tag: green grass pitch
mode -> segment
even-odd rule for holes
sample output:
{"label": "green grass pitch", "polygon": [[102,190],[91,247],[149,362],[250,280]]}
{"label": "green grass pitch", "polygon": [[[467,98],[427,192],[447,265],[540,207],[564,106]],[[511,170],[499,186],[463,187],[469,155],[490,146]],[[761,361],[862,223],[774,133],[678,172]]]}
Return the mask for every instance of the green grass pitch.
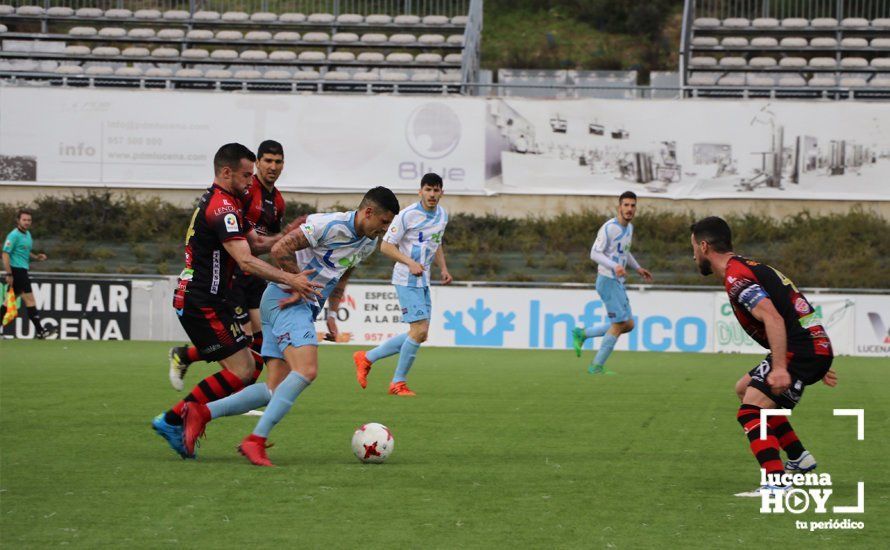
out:
{"label": "green grass pitch", "polygon": [[[473,349],[422,349],[409,379],[417,398],[395,398],[385,394],[395,359],[376,364],[366,391],[357,387],[350,358],[354,347],[322,347],[320,376],[272,434],[274,470],[252,467],[234,448],[257,420],[250,417],[225,418],[210,424],[197,461],[181,461],[149,427],[150,419],[179,398],[166,381],[166,344],[141,342],[0,341],[0,545],[6,548],[83,547],[235,547],[556,548],[753,547],[878,548],[890,541],[890,439],[888,433],[890,367],[885,360],[841,357],[835,362],[841,384],[833,390],[821,385],[811,387],[791,419],[800,437],[835,483],[830,505],[854,505],[856,481],[865,481],[865,515],[761,515],[759,499],[738,499],[732,493],[753,488],[759,480],[756,465],[735,417],[734,381],[759,361],[756,356],[617,352],[610,363],[617,376],[596,377],[585,374],[586,363],[567,351],[512,351]],[[352,456],[349,443],[354,428],[367,421],[383,422],[393,430],[396,450],[384,465],[362,465]],[[794,522],[846,517],[866,523],[863,531],[797,531]],[[832,408],[865,408],[865,441],[855,439],[855,418],[832,417]],[[213,365],[196,364],[188,378],[192,384],[215,370]]]}

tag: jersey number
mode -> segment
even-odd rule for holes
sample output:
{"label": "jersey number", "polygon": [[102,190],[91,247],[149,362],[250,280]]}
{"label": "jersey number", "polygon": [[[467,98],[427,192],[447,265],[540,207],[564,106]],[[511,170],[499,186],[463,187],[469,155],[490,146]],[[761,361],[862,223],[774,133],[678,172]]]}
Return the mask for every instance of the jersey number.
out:
{"label": "jersey number", "polygon": [[191,220],[185,236],[185,244],[188,245],[190,239],[195,233],[194,225],[199,212],[200,208],[196,208]]}
{"label": "jersey number", "polygon": [[782,273],[774,268],[771,268],[776,274],[780,279],[784,286],[789,286],[797,293],[799,293],[798,289],[792,281]]}

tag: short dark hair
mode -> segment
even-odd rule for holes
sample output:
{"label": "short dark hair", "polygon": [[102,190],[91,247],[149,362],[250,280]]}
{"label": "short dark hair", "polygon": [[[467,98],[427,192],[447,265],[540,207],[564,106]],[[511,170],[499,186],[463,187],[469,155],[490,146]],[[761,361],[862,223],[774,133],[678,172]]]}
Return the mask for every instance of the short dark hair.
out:
{"label": "short dark hair", "polygon": [[390,212],[395,215],[399,213],[400,207],[398,200],[394,193],[386,187],[379,186],[369,190],[364,196],[359,206],[359,211],[371,205],[383,210]]}
{"label": "short dark hair", "polygon": [[702,219],[692,224],[690,228],[692,234],[697,242],[702,241],[706,242],[717,252],[728,252],[733,250],[731,230],[727,222],[721,218],[716,216],[711,216]]}
{"label": "short dark hair", "polygon": [[256,157],[252,151],[245,146],[239,143],[228,143],[219,148],[214,157],[213,163],[215,173],[219,173],[225,166],[233,169],[237,169],[242,159],[247,159],[251,162],[256,162]]}
{"label": "short dark hair", "polygon": [[16,220],[21,220],[19,219],[23,216],[21,215],[26,215],[33,216],[31,211],[27,209],[23,208],[17,209]]}
{"label": "short dark hair", "polygon": [[637,200],[637,196],[634,192],[630,191],[624,191],[619,197],[619,205],[625,199],[632,199],[635,201]]}
{"label": "short dark hair", "polygon": [[443,188],[443,182],[442,177],[435,173],[426,173],[422,178],[420,183],[420,187],[427,186],[434,187]]}
{"label": "short dark hair", "polygon": [[272,140],[264,140],[259,146],[256,155],[257,158],[260,159],[266,154],[275,155],[279,155],[284,156],[283,150],[283,146],[279,142]]}

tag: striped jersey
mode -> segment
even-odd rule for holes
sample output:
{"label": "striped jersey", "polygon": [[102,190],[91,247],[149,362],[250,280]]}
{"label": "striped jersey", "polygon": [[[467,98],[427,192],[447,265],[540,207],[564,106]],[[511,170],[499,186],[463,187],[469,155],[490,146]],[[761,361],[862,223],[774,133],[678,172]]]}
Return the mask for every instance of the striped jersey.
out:
{"label": "striped jersey", "polygon": [[393,269],[392,284],[396,285],[414,287],[427,287],[430,283],[430,266],[441,243],[448,220],[448,215],[444,208],[437,205],[433,211],[427,211],[419,202],[401,211],[394,218],[389,229],[384,237],[384,241],[393,244],[404,254],[424,266],[424,272],[422,276],[415,276],[411,274],[407,265],[397,261]]}
{"label": "striped jersey", "polygon": [[[602,254],[609,260],[615,264],[627,267],[633,233],[633,226],[630,222],[625,226],[620,225],[616,218],[612,218],[602,225],[597,233],[597,237],[592,247],[592,252],[598,252]],[[617,279],[623,282],[624,278],[617,277],[612,267],[600,264],[598,268],[599,275]]]}

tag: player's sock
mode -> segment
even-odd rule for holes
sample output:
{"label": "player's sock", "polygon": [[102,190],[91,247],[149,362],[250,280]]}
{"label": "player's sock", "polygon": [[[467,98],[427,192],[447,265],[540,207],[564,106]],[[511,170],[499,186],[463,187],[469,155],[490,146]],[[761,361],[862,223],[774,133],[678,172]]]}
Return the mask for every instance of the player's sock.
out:
{"label": "player's sock", "polygon": [[599,349],[594,360],[594,365],[599,366],[604,366],[609,357],[612,352],[617,341],[617,337],[611,334],[607,333],[603,338]]}
{"label": "player's sock", "polygon": [[603,323],[584,328],[584,334],[586,338],[599,337],[604,335],[608,330],[611,326],[611,323]]}
{"label": "player's sock", "polygon": [[196,346],[186,346],[181,356],[184,362],[191,363],[203,360]]}
{"label": "player's sock", "polygon": [[761,424],[760,415],[761,407],[745,404],[741,404],[737,414],[737,419],[747,435],[751,450],[761,467],[768,474],[784,474],[784,466],[780,459],[779,442],[772,428],[768,424],[767,439],[760,439],[760,432]]}
{"label": "player's sock", "polygon": [[266,406],[270,401],[272,394],[266,383],[256,383],[248,386],[238,392],[221,399],[208,403],[207,406],[213,419],[225,416],[231,416],[241,414],[260,407]]}
{"label": "player's sock", "polygon": [[373,363],[379,360],[399,353],[405,341],[408,337],[408,333],[405,333],[391,338],[366,353],[366,358]]}
{"label": "player's sock", "polygon": [[274,427],[288,412],[299,395],[311,382],[296,372],[292,371],[276,389],[262,417],[253,431],[251,435],[268,438],[269,434]]}
{"label": "player's sock", "polygon": [[188,401],[207,404],[237,392],[243,388],[244,384],[236,374],[226,369],[223,369],[199,382],[187,396],[166,413],[165,420],[172,425],[182,425],[181,415],[183,406]]}
{"label": "player's sock", "polygon": [[258,380],[262,373],[264,365],[263,359],[259,352],[255,351],[252,348],[250,351],[255,363],[255,368],[252,377],[251,385]]}
{"label": "player's sock", "polygon": [[44,329],[40,323],[40,316],[36,307],[37,306],[26,306],[28,317],[34,326],[38,335],[44,333]]}
{"label": "player's sock", "polygon": [[789,460],[796,460],[800,458],[805,449],[797,436],[786,416],[770,416],[768,419],[768,425],[778,440],[779,444],[786,453]]}
{"label": "player's sock", "polygon": [[405,382],[408,374],[415,360],[417,352],[421,344],[406,336],[399,353],[399,361],[393,378],[391,383]]}

